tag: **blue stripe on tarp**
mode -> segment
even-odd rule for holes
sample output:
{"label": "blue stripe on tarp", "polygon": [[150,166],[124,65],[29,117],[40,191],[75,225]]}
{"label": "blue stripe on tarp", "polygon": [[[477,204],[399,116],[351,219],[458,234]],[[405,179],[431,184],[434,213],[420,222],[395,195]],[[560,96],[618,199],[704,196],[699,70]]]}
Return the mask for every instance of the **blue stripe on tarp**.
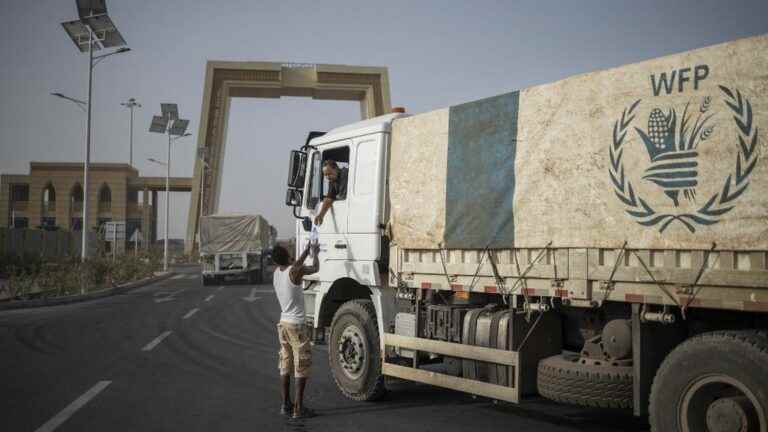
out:
{"label": "blue stripe on tarp", "polygon": [[519,100],[519,91],[451,107],[449,113],[449,132],[447,158],[446,213],[444,240],[446,248],[491,248],[512,247],[514,242],[513,203],[515,184],[514,166],[515,162]]}

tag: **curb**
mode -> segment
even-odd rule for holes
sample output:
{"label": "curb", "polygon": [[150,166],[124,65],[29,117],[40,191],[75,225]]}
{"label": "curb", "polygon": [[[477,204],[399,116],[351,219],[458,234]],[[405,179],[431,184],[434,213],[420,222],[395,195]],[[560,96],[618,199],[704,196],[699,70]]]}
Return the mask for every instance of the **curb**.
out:
{"label": "curb", "polygon": [[172,276],[174,272],[165,273],[143,279],[114,287],[104,289],[81,295],[75,295],[53,298],[47,298],[31,300],[11,301],[0,303],[0,311],[60,305],[97,299],[124,293],[145,286],[164,280]]}

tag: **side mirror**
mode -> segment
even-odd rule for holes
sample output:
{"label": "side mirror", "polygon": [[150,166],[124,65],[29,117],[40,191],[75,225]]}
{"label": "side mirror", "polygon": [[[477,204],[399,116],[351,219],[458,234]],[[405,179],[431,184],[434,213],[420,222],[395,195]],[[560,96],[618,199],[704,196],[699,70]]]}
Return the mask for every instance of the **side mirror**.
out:
{"label": "side mirror", "polygon": [[307,161],[307,152],[292,150],[290,155],[288,180],[287,183],[288,187],[296,189],[303,189],[304,185]]}
{"label": "side mirror", "polygon": [[301,189],[293,189],[289,188],[286,193],[285,204],[288,206],[297,207],[301,206],[303,194]]}
{"label": "side mirror", "polygon": [[304,217],[302,220],[302,225],[304,230],[307,232],[311,231],[312,227],[312,222],[310,218],[308,217]]}

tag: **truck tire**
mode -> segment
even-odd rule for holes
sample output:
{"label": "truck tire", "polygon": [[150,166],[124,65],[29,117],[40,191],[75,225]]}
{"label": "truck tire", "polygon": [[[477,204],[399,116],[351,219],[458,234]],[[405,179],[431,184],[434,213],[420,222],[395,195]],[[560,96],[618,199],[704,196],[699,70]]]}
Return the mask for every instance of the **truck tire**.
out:
{"label": "truck tire", "polygon": [[591,365],[578,363],[579,354],[562,354],[543,359],[538,363],[537,380],[538,391],[541,396],[558,402],[591,407],[628,409],[633,407],[633,374],[631,366]]}
{"label": "truck tire", "polygon": [[335,314],[331,326],[331,335],[328,344],[329,363],[336,385],[347,398],[358,401],[370,401],[380,399],[386,392],[381,367],[380,341],[375,310],[371,300],[350,300],[342,305]]}
{"label": "truck tire", "polygon": [[764,371],[768,361],[768,339],[765,333],[753,330],[739,331],[720,331],[705,333],[689,339],[678,346],[665,358],[656,374],[652,385],[649,408],[651,429],[655,432],[690,431],[721,431],[736,430],[752,432],[768,430],[768,374]]}

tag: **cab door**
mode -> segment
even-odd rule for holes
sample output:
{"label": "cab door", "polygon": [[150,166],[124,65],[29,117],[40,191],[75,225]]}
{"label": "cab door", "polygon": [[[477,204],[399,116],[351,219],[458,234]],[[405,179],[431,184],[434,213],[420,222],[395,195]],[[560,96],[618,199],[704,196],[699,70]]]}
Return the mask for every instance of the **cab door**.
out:
{"label": "cab door", "polygon": [[352,146],[348,193],[348,238],[350,242],[350,251],[355,260],[373,261],[377,259],[380,247],[380,224],[382,208],[383,183],[382,178],[384,153],[382,140],[383,134],[373,134],[353,139]]}

